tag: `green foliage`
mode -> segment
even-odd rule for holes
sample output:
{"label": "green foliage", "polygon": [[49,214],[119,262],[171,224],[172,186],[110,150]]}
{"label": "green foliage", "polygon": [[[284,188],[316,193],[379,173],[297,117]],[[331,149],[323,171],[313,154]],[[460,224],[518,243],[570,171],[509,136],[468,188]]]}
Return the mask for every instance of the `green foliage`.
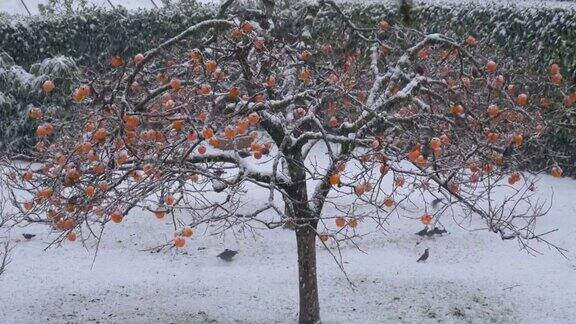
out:
{"label": "green foliage", "polygon": [[564,106],[557,102],[547,111],[543,113],[544,120],[548,122],[549,127],[543,136],[543,140],[547,144],[543,147],[535,147],[529,146],[528,150],[533,153],[534,158],[530,162],[529,168],[537,170],[542,169],[549,169],[550,165],[550,157],[554,157],[555,162],[562,167],[565,175],[576,177],[576,104],[567,112]]}
{"label": "green foliage", "polygon": [[[14,60],[6,52],[0,52],[0,150],[24,153],[32,148],[35,143],[34,133],[36,125],[29,117],[29,110],[34,107],[40,107],[45,112],[54,113],[58,116],[65,117],[71,113],[71,88],[73,83],[78,77],[78,68],[73,60],[65,57],[57,57],[44,60],[40,63],[33,64],[30,68],[30,72],[15,64]],[[55,91],[49,95],[44,94],[41,89],[43,82],[49,79],[57,85]]]}
{"label": "green foliage", "polygon": [[[175,35],[183,29],[200,21],[213,17],[215,11],[214,7],[199,4],[194,0],[164,0],[164,8],[156,10],[127,11],[123,9],[112,10],[90,7],[82,0],[51,0],[44,10],[45,16],[10,18],[0,16],[0,48],[8,52],[20,65],[27,66],[44,58],[59,55],[74,57],[79,64],[92,66],[103,63],[115,52],[131,55],[149,48],[156,43]],[[526,53],[536,54],[540,63],[545,66],[552,62],[559,62],[565,70],[576,67],[576,10],[543,7],[523,8],[507,5],[486,6],[472,3],[464,3],[459,5],[421,4],[402,9],[388,4],[352,5],[345,6],[346,11],[362,26],[372,26],[383,18],[395,23],[409,22],[412,27],[427,32],[439,32],[459,38],[472,34],[480,40],[505,49],[510,57],[519,61]]]}
{"label": "green foliage", "polygon": [[479,39],[506,50],[506,55],[517,61],[529,52],[533,56],[536,52],[539,62],[546,66],[552,62],[556,62],[565,68],[576,67],[576,11],[545,7],[528,9],[524,8],[489,6],[484,7],[464,6],[457,9],[452,9],[444,7],[437,7],[426,10],[420,7],[415,12],[415,20],[424,31],[450,31],[457,35],[475,34]]}
{"label": "green foliage", "polygon": [[[414,5],[410,11],[410,26],[426,33],[442,33],[457,39],[463,39],[469,35],[475,36],[478,40],[505,50],[508,57],[516,61],[521,61],[525,55],[535,56],[543,68],[553,62],[559,63],[563,68],[564,75],[576,68],[576,10],[558,8],[540,7],[524,8],[511,5],[486,5],[470,3],[444,5],[438,4],[424,4]],[[374,26],[379,20],[384,19],[397,24],[407,18],[398,15],[398,8],[384,4],[373,4],[369,5],[351,5],[345,10],[364,26]]]}
{"label": "green foliage", "polygon": [[16,64],[27,67],[45,58],[61,55],[74,58],[81,66],[100,67],[108,63],[112,54],[118,53],[129,56],[147,49],[177,34],[186,28],[200,21],[213,17],[215,11],[210,7],[202,7],[191,1],[186,1],[187,5],[176,9],[128,11],[124,9],[110,10],[105,10],[101,8],[87,8],[83,10],[69,12],[65,9],[63,14],[51,14],[29,17],[0,17],[0,48],[14,58]]}
{"label": "green foliage", "polygon": [[42,14],[53,14],[58,13],[71,14],[77,11],[86,9],[88,6],[88,0],[48,0],[48,4],[38,4],[39,9]]}
{"label": "green foliage", "polygon": [[198,4],[196,0],[161,0],[161,2],[164,8],[175,9],[187,7],[196,7]]}

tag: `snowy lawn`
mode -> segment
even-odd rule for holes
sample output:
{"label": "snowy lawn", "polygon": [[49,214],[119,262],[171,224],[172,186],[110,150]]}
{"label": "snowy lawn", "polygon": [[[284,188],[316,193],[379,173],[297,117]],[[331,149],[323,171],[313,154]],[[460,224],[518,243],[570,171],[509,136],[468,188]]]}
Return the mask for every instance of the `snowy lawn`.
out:
{"label": "snowy lawn", "polygon": [[[171,237],[173,229],[167,221],[157,220],[149,213],[134,212],[121,223],[108,225],[94,265],[94,249],[85,250],[79,242],[66,242],[59,248],[44,249],[53,237],[45,227],[14,228],[10,234],[16,245],[8,272],[0,280],[0,323],[71,322],[167,323],[198,322],[283,323],[297,321],[297,269],[294,233],[285,229],[229,234],[225,237],[209,235],[198,230],[184,250],[155,253],[142,251],[163,243]],[[539,184],[540,194],[549,199],[552,186],[554,190],[554,206],[549,216],[542,220],[538,228],[542,232],[557,227],[561,230],[548,238],[568,250],[568,259],[538,243],[532,243],[543,255],[531,256],[519,249],[516,241],[501,241],[498,236],[484,231],[466,231],[448,219],[442,220],[449,232],[441,237],[422,238],[413,234],[422,228],[418,221],[393,216],[386,230],[374,233],[357,242],[363,253],[351,244],[343,248],[345,269],[354,286],[349,284],[328,251],[319,244],[319,278],[322,319],[327,323],[465,322],[478,323],[570,323],[576,315],[576,202],[576,181],[546,177]],[[225,248],[240,249],[240,253],[233,262],[227,263],[214,257]],[[425,247],[430,247],[430,257],[426,263],[415,263]],[[375,230],[371,224],[364,222],[357,229],[362,232]],[[28,242],[23,239],[20,233],[34,233],[39,235]],[[254,193],[254,207],[261,194]],[[411,209],[415,217],[423,211]]]}

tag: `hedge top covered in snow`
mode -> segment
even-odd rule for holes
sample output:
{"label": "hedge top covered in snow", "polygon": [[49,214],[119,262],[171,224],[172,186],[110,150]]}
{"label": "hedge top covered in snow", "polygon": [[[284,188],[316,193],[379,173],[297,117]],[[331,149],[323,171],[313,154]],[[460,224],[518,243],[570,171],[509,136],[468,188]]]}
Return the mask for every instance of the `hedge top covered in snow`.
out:
{"label": "hedge top covered in snow", "polygon": [[[570,0],[507,0],[503,1],[487,0],[420,0],[415,2],[420,3],[452,6],[462,4],[463,2],[487,6],[502,5],[510,6],[533,7],[564,8],[576,8],[576,1]],[[163,1],[161,0],[100,0],[87,0],[88,4],[106,9],[112,9],[112,6],[117,7],[121,6],[130,9],[155,9],[163,7]],[[44,5],[48,2],[45,0],[24,0],[26,8],[20,0],[5,0],[0,3],[0,12],[4,12],[10,14],[28,15],[28,10],[33,14],[39,14],[39,5]],[[362,3],[388,3],[392,4],[397,1],[392,0],[348,0],[339,2]],[[199,3],[213,3],[218,4],[222,1],[216,0],[198,0]]]}
{"label": "hedge top covered in snow", "polygon": [[[128,11],[124,9],[108,10],[104,7],[98,7],[73,14],[26,17],[0,17],[0,46],[12,56],[19,65],[28,66],[45,58],[58,55],[74,57],[81,64],[91,65],[107,61],[112,51],[132,55],[145,49],[150,45],[171,37],[187,27],[215,15],[215,6],[200,1],[197,5],[147,10]],[[515,59],[522,59],[523,55],[536,53],[539,63],[545,66],[554,61],[567,68],[576,66],[576,51],[572,50],[576,42],[576,2],[562,6],[548,6],[551,2],[546,1],[546,6],[523,6],[538,3],[534,1],[515,2],[511,7],[510,2],[486,4],[478,1],[457,4],[448,0],[429,2],[417,1],[410,14],[410,22],[413,26],[426,32],[450,33],[457,38],[472,34],[483,42],[491,43],[506,49],[508,55]],[[360,3],[352,1],[347,11],[362,20],[363,25],[370,26],[383,17],[390,21],[397,21],[399,15],[395,1]],[[133,10],[135,2],[122,3]],[[138,1],[144,8],[146,1]]]}

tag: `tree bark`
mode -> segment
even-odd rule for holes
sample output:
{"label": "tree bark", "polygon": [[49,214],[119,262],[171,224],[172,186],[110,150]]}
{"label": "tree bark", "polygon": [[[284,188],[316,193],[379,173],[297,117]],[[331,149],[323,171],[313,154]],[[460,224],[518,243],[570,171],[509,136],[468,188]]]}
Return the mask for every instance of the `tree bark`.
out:
{"label": "tree bark", "polygon": [[299,311],[299,324],[305,324],[320,323],[319,301],[318,294],[316,263],[316,251],[315,242],[316,236],[315,231],[312,226],[297,226],[296,233],[298,256],[299,278],[299,298],[300,302]]}
{"label": "tree bark", "polygon": [[286,189],[289,197],[287,202],[292,207],[291,216],[294,220],[297,244],[299,277],[299,324],[309,324],[320,323],[320,317],[317,278],[316,263],[316,248],[315,243],[318,220],[310,209],[306,183],[306,171],[304,167],[304,161],[300,149],[284,153],[287,157],[289,173],[293,184]]}

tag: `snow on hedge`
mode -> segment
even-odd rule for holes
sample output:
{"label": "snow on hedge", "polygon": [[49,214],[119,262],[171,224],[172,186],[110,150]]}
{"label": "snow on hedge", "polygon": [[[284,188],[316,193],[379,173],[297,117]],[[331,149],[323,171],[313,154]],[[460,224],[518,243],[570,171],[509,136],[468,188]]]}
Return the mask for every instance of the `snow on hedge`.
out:
{"label": "snow on hedge", "polygon": [[[576,8],[576,1],[572,0],[506,0],[502,1],[490,0],[421,0],[414,2],[419,3],[442,5],[456,5],[464,3],[480,4],[485,6],[502,5],[510,6],[533,7],[564,8]],[[116,7],[121,6],[131,10],[134,9],[153,9],[164,6],[162,0],[88,0],[88,4],[107,9],[112,9],[112,6]],[[39,5],[44,5],[49,1],[45,0],[24,0],[26,7],[22,4],[21,0],[6,0],[0,2],[0,12],[5,12],[9,14],[15,14],[28,15],[26,8],[33,14],[39,14]],[[394,0],[346,0],[337,2],[364,3],[394,3],[398,1]],[[199,3],[215,4],[219,4],[221,0],[198,0]]]}
{"label": "snow on hedge", "polygon": [[[71,15],[56,15],[14,18],[0,18],[0,46],[12,56],[18,64],[26,66],[44,58],[57,55],[71,56],[79,60],[80,64],[92,65],[104,62],[113,51],[132,55],[149,47],[149,41],[155,42],[174,35],[189,26],[214,15],[214,6],[189,5],[159,10],[118,11],[102,10],[105,6]],[[476,0],[464,2],[453,0],[415,1],[411,16],[414,26],[427,32],[452,33],[459,37],[471,33],[485,41],[494,43],[507,49],[509,54],[519,56],[537,51],[538,60],[546,65],[555,60],[567,67],[576,67],[576,53],[573,49],[576,39],[576,1],[533,1],[529,0],[497,2]],[[398,19],[397,0],[371,1],[367,2],[350,0],[350,9],[368,25],[384,17],[392,21]],[[140,8],[148,9],[149,1],[122,1],[123,6],[131,9]],[[203,0],[198,2],[217,4],[217,0]]]}
{"label": "snow on hedge", "polygon": [[174,36],[187,27],[214,15],[214,9],[197,6],[188,6],[180,9],[146,10],[136,11],[91,9],[72,14],[35,16],[31,17],[0,17],[0,48],[12,56],[16,63],[26,67],[45,58],[61,55],[72,57],[81,65],[95,66],[99,64],[108,64],[112,54],[119,53],[130,55],[148,48],[168,37]]}
{"label": "snow on hedge", "polygon": [[[12,57],[4,52],[0,52],[0,150],[6,150],[23,152],[34,145],[34,124],[30,122],[28,114],[31,107],[41,107],[44,111],[49,110],[64,114],[68,114],[66,107],[70,106],[70,90],[73,81],[77,76],[78,70],[74,61],[70,58],[58,57],[47,59],[32,65],[29,72],[20,66],[16,65]],[[53,80],[57,86],[55,93],[48,97],[41,90],[42,83],[49,79]]]}
{"label": "snow on hedge", "polygon": [[[89,0],[86,2],[91,6],[107,9],[112,9],[112,6],[117,7],[123,7],[130,10],[139,9],[153,9],[163,6],[163,0]],[[0,12],[4,12],[9,14],[28,15],[27,7],[31,14],[35,15],[40,13],[39,9],[39,5],[45,5],[49,2],[46,0],[24,0],[26,7],[22,4],[21,0],[5,0],[0,2]],[[219,0],[198,0],[199,3],[219,3]]]}

